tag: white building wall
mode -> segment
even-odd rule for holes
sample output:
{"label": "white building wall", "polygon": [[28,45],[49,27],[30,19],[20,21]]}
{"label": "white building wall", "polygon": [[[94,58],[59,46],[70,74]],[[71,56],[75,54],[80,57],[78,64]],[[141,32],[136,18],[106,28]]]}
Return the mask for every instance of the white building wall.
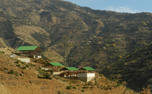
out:
{"label": "white building wall", "polygon": [[40,68],[43,70],[48,71],[50,69],[48,68]]}
{"label": "white building wall", "polygon": [[53,75],[59,75],[64,72],[53,72]]}
{"label": "white building wall", "polygon": [[95,77],[95,73],[80,73],[79,72],[78,77]]}
{"label": "white building wall", "polygon": [[87,82],[91,80],[95,77],[95,73],[79,73],[78,75],[78,79],[80,79],[82,81]]}
{"label": "white building wall", "polygon": [[27,63],[31,62],[30,59],[31,58],[17,58],[17,59]]}

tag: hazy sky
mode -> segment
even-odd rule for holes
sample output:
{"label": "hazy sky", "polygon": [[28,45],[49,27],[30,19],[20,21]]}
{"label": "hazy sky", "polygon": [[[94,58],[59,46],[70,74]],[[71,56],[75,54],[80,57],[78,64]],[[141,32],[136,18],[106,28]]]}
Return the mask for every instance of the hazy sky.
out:
{"label": "hazy sky", "polygon": [[85,6],[89,7],[93,9],[108,10],[119,12],[125,12],[132,13],[147,12],[151,12],[152,14],[152,0],[65,0],[63,1],[68,1],[83,7]]}

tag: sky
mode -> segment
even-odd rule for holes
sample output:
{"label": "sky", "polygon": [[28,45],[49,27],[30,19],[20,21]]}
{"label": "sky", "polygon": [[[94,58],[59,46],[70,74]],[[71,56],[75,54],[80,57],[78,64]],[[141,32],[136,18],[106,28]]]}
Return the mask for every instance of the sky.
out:
{"label": "sky", "polygon": [[68,1],[83,7],[89,7],[93,9],[102,10],[106,10],[118,12],[131,13],[137,13],[144,12],[148,12],[152,13],[152,0],[65,0],[63,1]]}

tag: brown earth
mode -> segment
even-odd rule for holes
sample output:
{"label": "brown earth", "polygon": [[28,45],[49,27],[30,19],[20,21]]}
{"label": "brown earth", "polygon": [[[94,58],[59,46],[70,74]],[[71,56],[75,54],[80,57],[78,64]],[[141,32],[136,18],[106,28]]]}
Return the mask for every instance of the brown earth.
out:
{"label": "brown earth", "polygon": [[[123,84],[119,84],[118,81],[111,81],[102,75],[96,73],[96,77],[91,81],[87,83],[85,83],[76,79],[67,79],[57,76],[52,76],[52,79],[44,79],[38,78],[39,73],[37,72],[38,67],[42,66],[40,62],[38,64],[38,60],[35,62],[27,64],[22,62],[17,63],[17,60],[14,58],[9,57],[9,56],[2,52],[0,52],[0,94],[40,94],[44,93],[45,94],[124,94],[136,94],[138,93],[125,87],[125,81]],[[24,67],[25,65],[29,65],[30,66],[25,69],[22,69],[23,65]],[[68,86],[72,85],[71,89],[67,89],[67,85]],[[17,66],[19,64],[22,66]],[[31,65],[35,65],[36,66],[31,66]],[[11,72],[13,69],[13,73]]]}

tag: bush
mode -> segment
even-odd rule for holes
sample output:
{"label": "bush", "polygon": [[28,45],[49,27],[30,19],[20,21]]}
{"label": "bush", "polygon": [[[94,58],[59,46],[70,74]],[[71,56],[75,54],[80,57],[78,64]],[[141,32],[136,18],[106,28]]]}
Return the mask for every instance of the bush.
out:
{"label": "bush", "polygon": [[35,65],[31,63],[28,64],[32,67],[35,67]]}
{"label": "bush", "polygon": [[71,85],[66,87],[67,89],[71,89],[73,87]]}
{"label": "bush", "polygon": [[74,86],[73,87],[74,89],[78,89]]}
{"label": "bush", "polygon": [[25,64],[25,62],[20,62],[23,64]]}
{"label": "bush", "polygon": [[92,82],[88,82],[88,85],[92,85]]}
{"label": "bush", "polygon": [[22,67],[22,69],[26,69],[26,67]]}
{"label": "bush", "polygon": [[61,94],[61,91],[57,91],[57,94]]}
{"label": "bush", "polygon": [[9,70],[11,71],[7,73],[11,74],[14,74],[14,71],[12,70]]}
{"label": "bush", "polygon": [[19,60],[18,60],[13,63],[19,63]]}
{"label": "bush", "polygon": [[4,53],[6,52],[2,51],[0,52]]}
{"label": "bush", "polygon": [[121,85],[120,81],[119,83],[118,81],[116,86],[119,87]]}
{"label": "bush", "polygon": [[38,78],[42,78],[44,77],[38,76]]}
{"label": "bush", "polygon": [[80,91],[84,92],[86,91],[82,90]]}
{"label": "bush", "polygon": [[47,73],[44,75],[42,75],[46,77],[44,78],[51,79],[51,76]]}
{"label": "bush", "polygon": [[50,70],[50,74],[52,75],[53,74],[53,70]]}
{"label": "bush", "polygon": [[21,65],[19,64],[15,65],[18,67],[21,67]]}

